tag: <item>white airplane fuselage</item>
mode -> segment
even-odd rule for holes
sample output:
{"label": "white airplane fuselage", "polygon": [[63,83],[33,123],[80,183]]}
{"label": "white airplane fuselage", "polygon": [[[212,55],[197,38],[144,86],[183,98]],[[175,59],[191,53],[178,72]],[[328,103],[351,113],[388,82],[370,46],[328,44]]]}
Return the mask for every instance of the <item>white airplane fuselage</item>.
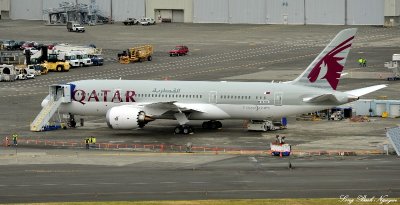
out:
{"label": "white airplane fuselage", "polygon": [[[72,103],[62,104],[59,110],[62,113],[68,113],[76,115],[81,115],[104,116],[110,108],[117,106],[126,105],[138,106],[147,104],[158,103],[168,103],[183,104],[182,106],[192,110],[191,105],[198,108],[200,112],[192,112],[187,119],[198,120],[223,119],[258,119],[262,120],[271,118],[278,119],[282,117],[324,109],[348,102],[347,94],[335,91],[335,94],[341,96],[342,101],[337,104],[315,104],[303,102],[304,98],[316,96],[326,93],[326,91],[321,89],[303,86],[299,87],[290,84],[282,83],[246,82],[222,82],[200,81],[162,81],[128,80],[83,80],[69,83],[75,85],[74,90],[71,94]],[[170,115],[164,114],[159,116],[153,115],[152,117],[156,119],[164,119],[174,118]],[[201,112],[202,109],[207,110],[207,112]]]}

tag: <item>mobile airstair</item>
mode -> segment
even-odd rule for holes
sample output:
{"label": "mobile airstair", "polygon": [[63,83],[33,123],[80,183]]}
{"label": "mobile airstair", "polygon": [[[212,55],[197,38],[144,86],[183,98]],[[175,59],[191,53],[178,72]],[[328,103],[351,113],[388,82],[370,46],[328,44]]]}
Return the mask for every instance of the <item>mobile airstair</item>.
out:
{"label": "mobile airstair", "polygon": [[390,128],[386,129],[386,134],[388,138],[396,152],[397,155],[400,156],[400,127],[393,127],[395,128]]}
{"label": "mobile airstair", "polygon": [[63,103],[70,103],[71,101],[71,95],[72,91],[70,85],[66,84],[67,85],[51,85],[49,88],[49,95],[46,99],[48,100],[47,104],[43,107],[40,113],[36,116],[35,120],[31,123],[30,128],[31,131],[42,131],[44,126],[45,126]]}

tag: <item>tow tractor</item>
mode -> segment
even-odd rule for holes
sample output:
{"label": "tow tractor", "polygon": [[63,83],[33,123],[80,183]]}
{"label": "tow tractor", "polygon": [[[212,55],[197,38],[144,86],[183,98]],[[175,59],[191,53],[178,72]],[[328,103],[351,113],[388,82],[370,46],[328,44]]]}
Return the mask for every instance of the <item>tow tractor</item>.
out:
{"label": "tow tractor", "polygon": [[59,61],[57,55],[59,54],[49,54],[48,56],[48,60],[46,61],[42,64],[40,65],[47,69],[49,71],[65,72],[69,71],[70,67],[70,64],[67,62],[63,61]]}
{"label": "tow tractor", "polygon": [[285,142],[285,136],[281,136],[277,135],[276,137],[276,141],[272,143],[270,143],[271,151],[271,155],[276,156],[290,156],[291,150],[291,145],[286,143]]}

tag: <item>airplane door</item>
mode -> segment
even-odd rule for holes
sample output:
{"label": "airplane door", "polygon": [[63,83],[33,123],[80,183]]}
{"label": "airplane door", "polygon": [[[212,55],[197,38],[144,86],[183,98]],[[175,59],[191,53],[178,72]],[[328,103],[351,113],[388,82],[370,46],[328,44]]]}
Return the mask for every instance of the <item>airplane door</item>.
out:
{"label": "airplane door", "polygon": [[71,102],[71,90],[70,85],[63,85],[63,93],[64,101],[69,102]]}
{"label": "airplane door", "polygon": [[282,104],[283,98],[283,93],[281,92],[276,92],[274,95],[274,105],[279,106],[283,105]]}
{"label": "airplane door", "polygon": [[215,104],[217,103],[217,91],[210,91],[209,94],[209,102]]}

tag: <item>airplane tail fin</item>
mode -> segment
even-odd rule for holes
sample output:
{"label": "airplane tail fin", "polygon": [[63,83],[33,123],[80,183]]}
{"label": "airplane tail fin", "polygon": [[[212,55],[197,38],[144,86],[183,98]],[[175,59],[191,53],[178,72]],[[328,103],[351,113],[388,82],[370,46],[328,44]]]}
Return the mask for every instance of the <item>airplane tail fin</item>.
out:
{"label": "airplane tail fin", "polygon": [[332,90],[336,90],[342,72],[353,41],[357,30],[356,28],[351,28],[349,29],[345,29],[339,32],[335,37],[325,48],[312,62],[307,68],[301,75],[291,82],[293,84],[299,84],[312,87],[315,87]]}

